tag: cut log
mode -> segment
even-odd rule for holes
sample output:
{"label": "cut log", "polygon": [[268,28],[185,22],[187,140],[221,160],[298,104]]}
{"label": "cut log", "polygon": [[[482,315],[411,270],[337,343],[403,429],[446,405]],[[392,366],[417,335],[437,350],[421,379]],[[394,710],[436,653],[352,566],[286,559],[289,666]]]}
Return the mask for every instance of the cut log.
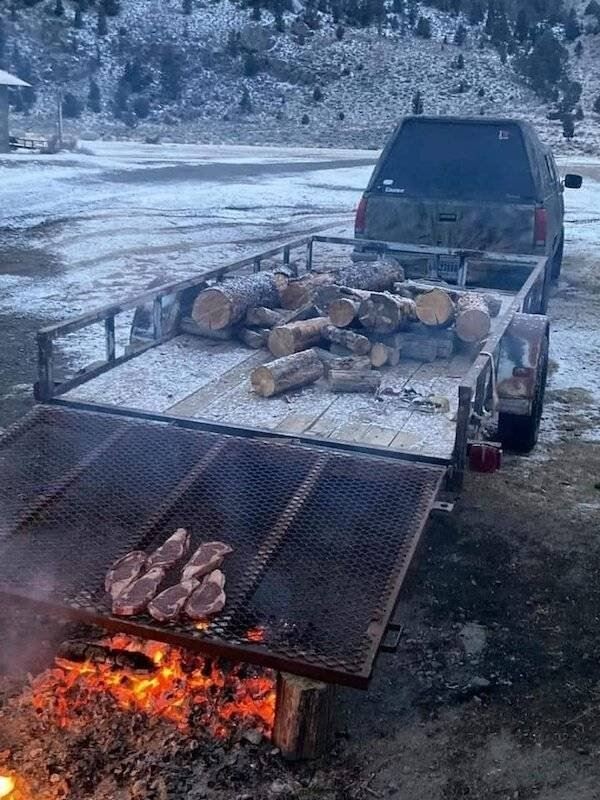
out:
{"label": "cut log", "polygon": [[369,356],[358,356],[354,355],[342,356],[337,356],[330,351],[319,348],[313,348],[324,365],[326,376],[332,370],[344,370],[359,369],[363,370],[371,368],[371,362]]}
{"label": "cut log", "polygon": [[336,283],[337,275],[335,272],[328,272],[320,273],[312,272],[295,280],[289,282],[287,286],[282,292],[281,297],[281,301],[283,308],[290,309],[296,309],[308,304],[312,301],[319,287]]}
{"label": "cut log", "polygon": [[268,328],[253,330],[255,329],[241,328],[238,332],[239,339],[247,346],[253,349],[259,349],[262,347],[266,347],[270,331]]}
{"label": "cut log", "polygon": [[386,365],[391,366],[395,366],[399,363],[400,355],[400,347],[392,347],[380,342],[373,344],[370,354],[370,360],[372,367],[379,368]]}
{"label": "cut log", "polygon": [[284,320],[281,314],[269,308],[259,306],[248,310],[246,314],[246,324],[250,326],[255,326],[261,328],[272,328],[283,323]]}
{"label": "cut log", "polygon": [[334,392],[375,392],[379,388],[381,381],[381,376],[373,371],[367,370],[331,370],[329,373],[329,388]]}
{"label": "cut log", "polygon": [[415,301],[416,316],[424,325],[443,328],[448,327],[454,322],[456,312],[455,305],[449,293],[439,288],[435,288],[430,291],[418,294]]}
{"label": "cut log", "polygon": [[331,302],[328,309],[329,316],[333,325],[342,328],[349,326],[357,316],[360,304],[360,300],[345,297],[341,297]]}
{"label": "cut log", "polygon": [[280,293],[287,285],[287,279],[282,273],[260,272],[255,274],[228,280],[200,292],[192,307],[192,317],[201,327],[218,330],[226,328],[242,320],[249,309],[260,306],[273,307],[280,304]]}
{"label": "cut log", "polygon": [[322,336],[323,329],[328,325],[329,321],[328,317],[317,317],[317,318],[293,322],[272,329],[268,338],[268,347],[273,356],[280,357],[296,353],[318,343]]}
{"label": "cut log", "polygon": [[325,754],[332,743],[332,729],[335,693],[334,685],[317,682],[303,677],[279,672],[277,682],[276,709],[273,736],[273,743],[280,751],[285,760],[298,760],[313,759]]}
{"label": "cut log", "polygon": [[106,664],[115,669],[131,670],[135,672],[150,673],[156,671],[156,666],[150,657],[138,651],[131,651],[112,648],[101,643],[82,640],[63,642],[58,650],[57,657],[78,663]]}
{"label": "cut log", "polygon": [[323,329],[322,334],[324,338],[331,342],[341,345],[357,355],[364,355],[368,354],[371,348],[371,342],[367,337],[349,330],[336,328],[335,326],[327,324]]}
{"label": "cut log", "polygon": [[201,326],[191,318],[182,318],[180,325],[180,332],[210,339],[216,341],[226,341],[231,340],[235,337],[236,331],[235,327],[225,328],[221,330],[214,330]]}
{"label": "cut log", "polygon": [[486,338],[490,330],[491,322],[488,306],[484,296],[473,293],[462,295],[457,301],[456,334],[462,341],[469,343],[473,343],[481,341]]}
{"label": "cut log", "polygon": [[308,350],[277,359],[269,364],[258,367],[252,371],[250,380],[254,391],[261,396],[270,397],[291,389],[298,388],[313,383],[324,375],[324,367],[314,350]]}
{"label": "cut log", "polygon": [[371,263],[363,263],[350,265],[342,268],[337,272],[310,273],[294,281],[290,281],[287,287],[282,294],[282,304],[284,308],[295,308],[310,302],[316,297],[323,298],[323,291],[321,287],[333,284],[353,289],[380,292],[390,289],[396,281],[404,280],[404,270],[396,261],[379,260]]}
{"label": "cut log", "polygon": [[[393,287],[394,293],[405,297],[414,298],[418,304],[419,297],[432,291],[444,291],[455,304],[460,297],[472,295],[473,293],[466,290],[453,288],[448,286],[431,288],[408,281],[401,283],[395,283]],[[499,314],[502,307],[502,297],[498,295],[490,293],[476,293],[485,299],[491,317],[494,318]]]}
{"label": "cut log", "polygon": [[416,319],[416,308],[415,303],[412,299],[398,297],[387,293],[371,293],[370,297],[361,302],[358,313],[358,318],[363,328],[380,333],[391,333],[405,326],[410,322]]}

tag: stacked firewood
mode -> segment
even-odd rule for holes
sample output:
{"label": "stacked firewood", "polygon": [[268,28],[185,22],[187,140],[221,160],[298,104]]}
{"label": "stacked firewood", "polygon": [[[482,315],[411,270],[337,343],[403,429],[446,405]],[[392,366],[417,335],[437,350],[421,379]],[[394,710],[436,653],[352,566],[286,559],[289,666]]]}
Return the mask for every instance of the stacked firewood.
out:
{"label": "stacked firewood", "polygon": [[490,331],[491,318],[499,313],[501,302],[496,296],[451,289],[423,286],[405,280],[402,268],[397,262],[382,260],[371,263],[352,265],[330,272],[311,272],[299,278],[291,278],[285,271],[264,272],[224,281],[200,292],[194,302],[190,318],[182,324],[183,330],[214,338],[237,338],[252,349],[267,348],[276,359],[252,371],[251,384],[257,394],[267,397],[312,383],[325,375],[333,391],[376,391],[381,377],[371,369],[397,365],[401,358],[429,361],[452,356],[458,343],[475,344],[485,339]]}

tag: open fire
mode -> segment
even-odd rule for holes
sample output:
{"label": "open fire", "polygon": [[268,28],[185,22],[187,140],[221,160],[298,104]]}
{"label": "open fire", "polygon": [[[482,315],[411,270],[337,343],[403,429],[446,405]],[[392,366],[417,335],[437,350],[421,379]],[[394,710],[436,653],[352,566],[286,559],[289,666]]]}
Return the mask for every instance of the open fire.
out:
{"label": "open fire", "polygon": [[16,788],[16,782],[14,778],[10,776],[0,776],[0,798],[8,798],[12,795]]}
{"label": "open fire", "polygon": [[[153,641],[140,641],[124,635],[116,635],[102,643],[108,651],[133,654],[140,663],[129,666],[108,661],[100,662],[90,659],[78,661],[57,657],[55,668],[46,671],[32,682],[33,704],[38,713],[49,712],[59,726],[65,728],[78,723],[100,696],[109,696],[119,709],[164,718],[184,730],[201,727],[217,737],[229,737],[238,730],[253,729],[268,737],[272,730],[275,708],[275,678],[271,673],[244,665],[228,665],[226,669],[216,661]],[[260,642],[259,632],[252,632],[252,640]]]}

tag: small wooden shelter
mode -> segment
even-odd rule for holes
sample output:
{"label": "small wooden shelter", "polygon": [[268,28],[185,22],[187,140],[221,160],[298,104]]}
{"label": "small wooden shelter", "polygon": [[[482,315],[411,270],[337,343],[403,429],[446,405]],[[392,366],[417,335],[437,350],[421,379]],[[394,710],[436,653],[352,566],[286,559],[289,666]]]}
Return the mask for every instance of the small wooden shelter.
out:
{"label": "small wooden shelter", "polygon": [[0,70],[0,153],[4,153],[9,152],[10,148],[9,123],[9,87],[29,87],[29,84],[17,77],[3,70]]}

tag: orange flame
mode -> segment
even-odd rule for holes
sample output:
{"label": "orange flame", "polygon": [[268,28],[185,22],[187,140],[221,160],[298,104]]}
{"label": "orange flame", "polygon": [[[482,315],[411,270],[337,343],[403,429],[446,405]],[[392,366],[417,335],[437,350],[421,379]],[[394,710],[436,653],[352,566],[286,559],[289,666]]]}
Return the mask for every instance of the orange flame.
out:
{"label": "orange flame", "polygon": [[15,779],[11,776],[0,776],[0,798],[9,798],[11,794],[15,791],[16,787],[16,783]]}
{"label": "orange flame", "polygon": [[56,658],[56,668],[43,673],[33,683],[33,703],[37,711],[51,711],[60,727],[67,727],[82,716],[98,694],[109,694],[121,710],[143,712],[149,715],[158,715],[185,730],[199,723],[218,736],[225,736],[238,726],[256,728],[269,735],[273,725],[275,704],[275,679],[270,673],[246,676],[247,668],[239,666],[224,671],[215,662],[154,641],[143,642],[118,634],[104,643],[115,649],[141,652],[151,659],[155,668],[153,672],[142,673],[129,669],[115,669],[112,664],[91,662],[77,663],[61,658]]}
{"label": "orange flame", "polygon": [[253,642],[264,642],[266,637],[265,631],[263,628],[257,627],[258,628],[249,629],[246,633],[246,639]]}

